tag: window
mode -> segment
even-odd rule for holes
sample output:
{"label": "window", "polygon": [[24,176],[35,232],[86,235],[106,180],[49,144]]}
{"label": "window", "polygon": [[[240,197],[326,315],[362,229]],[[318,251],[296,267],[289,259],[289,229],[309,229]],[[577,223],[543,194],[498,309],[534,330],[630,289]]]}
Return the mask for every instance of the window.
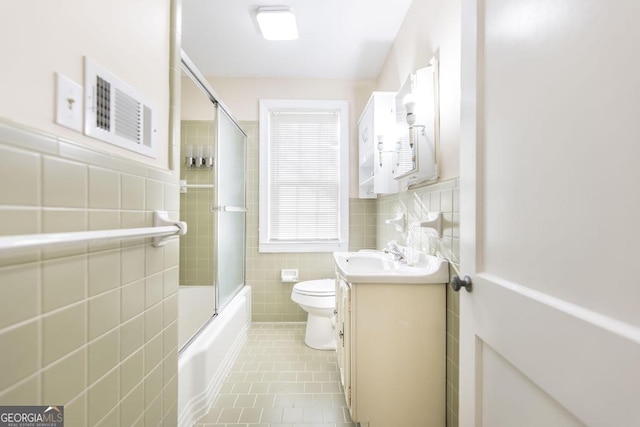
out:
{"label": "window", "polygon": [[259,252],[326,252],[348,250],[348,101],[275,100],[260,100],[260,169]]}

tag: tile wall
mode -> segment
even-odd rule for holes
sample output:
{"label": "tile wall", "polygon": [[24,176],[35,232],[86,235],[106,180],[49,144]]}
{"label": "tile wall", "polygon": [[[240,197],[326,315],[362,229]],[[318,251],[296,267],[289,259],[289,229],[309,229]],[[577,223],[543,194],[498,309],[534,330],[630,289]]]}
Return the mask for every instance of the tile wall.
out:
{"label": "tile wall", "polygon": [[[300,281],[335,277],[332,253],[258,253],[258,246],[259,134],[259,123],[255,121],[239,123],[248,136],[247,143],[247,259],[246,282],[252,286],[253,295],[252,308],[253,321],[260,322],[283,321],[306,321],[306,313],[295,303],[291,301],[291,292],[295,283],[282,283],[280,279],[281,268],[298,268]],[[375,201],[370,200],[350,199],[350,250],[375,247]]]}
{"label": "tile wall", "polygon": [[[180,285],[214,285],[214,235],[214,215],[210,212],[213,204],[214,189],[187,189],[187,193],[180,193],[180,210],[181,220],[186,221],[189,228],[189,233],[180,239]],[[181,159],[184,165],[185,152],[187,145],[213,145],[215,140],[215,123],[211,121],[181,121]],[[200,168],[188,169],[181,167],[181,180],[186,180],[188,184],[214,184],[214,173],[212,169]]]}
{"label": "tile wall", "polygon": [[[0,405],[64,405],[66,426],[110,426],[175,425],[177,384],[177,326],[178,244],[177,239],[160,248],[153,248],[148,238],[133,241],[87,244],[62,249],[32,250],[0,254]],[[177,178],[165,171],[130,160],[93,151],[70,142],[4,121],[0,121],[0,235],[80,231],[151,226],[153,210],[168,210],[174,218],[178,217],[179,204]]]}
{"label": "tile wall", "polygon": [[[453,179],[431,185],[421,187],[397,194],[377,198],[376,247],[381,250],[390,241],[395,240],[400,244],[446,258],[450,261],[452,276],[459,267],[459,179]],[[447,286],[447,427],[458,426],[458,384],[459,362],[459,308],[458,295]],[[417,222],[425,220],[428,211],[441,211],[443,215],[443,235],[441,239],[433,235],[432,231],[416,226]],[[404,213],[407,220],[407,226],[404,233],[397,232],[393,226],[385,224],[385,220],[393,218],[399,213]]]}

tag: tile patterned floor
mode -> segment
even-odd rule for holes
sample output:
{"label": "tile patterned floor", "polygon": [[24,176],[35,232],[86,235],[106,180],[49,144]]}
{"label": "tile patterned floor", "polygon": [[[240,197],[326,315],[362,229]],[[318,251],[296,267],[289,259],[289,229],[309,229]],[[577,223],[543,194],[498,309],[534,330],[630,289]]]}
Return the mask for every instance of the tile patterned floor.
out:
{"label": "tile patterned floor", "polygon": [[254,323],[248,333],[248,339],[221,390],[210,412],[194,425],[202,427],[357,427],[351,422],[342,391],[335,352],[310,349],[303,343],[305,323]]}

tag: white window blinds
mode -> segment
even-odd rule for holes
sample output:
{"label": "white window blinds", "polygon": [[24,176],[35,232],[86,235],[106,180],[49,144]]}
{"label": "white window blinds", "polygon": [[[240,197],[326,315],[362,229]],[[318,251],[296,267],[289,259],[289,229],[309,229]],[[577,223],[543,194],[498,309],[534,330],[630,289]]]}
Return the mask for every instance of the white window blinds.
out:
{"label": "white window blinds", "polygon": [[334,111],[302,112],[270,111],[271,130],[269,168],[270,206],[269,236],[272,241],[311,241],[332,240],[337,241],[340,237],[340,163],[339,138],[340,120],[339,113]]}
{"label": "white window blinds", "polygon": [[[285,106],[272,106],[261,113],[261,128],[268,131],[261,135],[260,246],[261,251],[325,251],[346,249],[348,208],[348,170],[344,167],[347,163],[346,116],[341,108],[332,107],[310,108],[308,104],[304,108]],[[263,126],[262,120],[268,120],[268,126]]]}

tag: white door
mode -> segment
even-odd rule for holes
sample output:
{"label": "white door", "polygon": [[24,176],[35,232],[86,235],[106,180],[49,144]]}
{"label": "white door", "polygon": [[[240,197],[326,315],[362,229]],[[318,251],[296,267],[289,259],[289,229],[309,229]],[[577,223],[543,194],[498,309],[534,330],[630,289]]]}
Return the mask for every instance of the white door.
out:
{"label": "white door", "polygon": [[460,426],[640,426],[640,272],[636,269],[640,264],[640,24],[640,0],[462,0],[461,264],[461,271],[473,279],[473,292],[460,291]]}

